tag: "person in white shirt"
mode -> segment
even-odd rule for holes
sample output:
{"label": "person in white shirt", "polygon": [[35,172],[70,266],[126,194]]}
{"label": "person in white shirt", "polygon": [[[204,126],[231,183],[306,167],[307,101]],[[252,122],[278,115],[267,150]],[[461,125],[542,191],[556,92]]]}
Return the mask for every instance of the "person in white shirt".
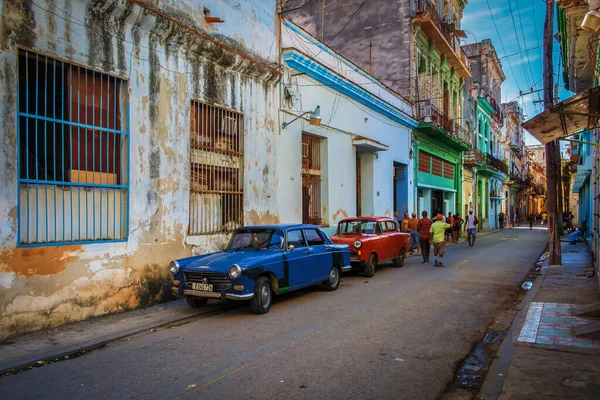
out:
{"label": "person in white shirt", "polygon": [[469,209],[469,214],[466,219],[466,223],[464,225],[464,230],[467,232],[468,236],[469,245],[470,247],[474,247],[476,236],[476,225],[478,224],[478,220],[476,216],[473,215],[473,209]]}

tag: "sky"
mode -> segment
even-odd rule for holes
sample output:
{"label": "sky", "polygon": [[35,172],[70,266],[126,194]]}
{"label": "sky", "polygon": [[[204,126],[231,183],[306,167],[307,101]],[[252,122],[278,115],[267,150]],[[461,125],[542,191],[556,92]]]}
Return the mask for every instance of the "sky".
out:
{"label": "sky", "polygon": [[[472,43],[487,39],[491,39],[502,64],[506,79],[502,87],[502,103],[518,99],[524,111],[526,121],[543,111],[543,104],[533,102],[544,98],[541,91],[523,96],[519,96],[520,91],[525,92],[542,89],[542,55],[543,31],[546,9],[545,2],[541,0],[469,0],[465,8],[461,25],[469,37],[465,43]],[[558,80],[559,94],[559,100],[563,100],[573,94],[565,90],[559,63],[560,57],[558,42],[554,41],[554,50],[553,61],[555,77],[554,82]],[[529,134],[525,132],[525,141],[527,145],[540,143]],[[556,33],[557,27],[555,22],[554,27]]]}

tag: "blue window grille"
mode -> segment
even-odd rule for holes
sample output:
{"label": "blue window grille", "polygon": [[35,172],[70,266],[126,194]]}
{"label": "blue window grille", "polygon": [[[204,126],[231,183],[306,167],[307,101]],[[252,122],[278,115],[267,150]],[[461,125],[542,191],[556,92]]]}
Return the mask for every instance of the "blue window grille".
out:
{"label": "blue window grille", "polygon": [[190,136],[190,161],[191,165],[190,184],[190,214],[188,235],[203,235],[230,232],[243,224],[243,173],[244,127],[243,115],[239,112],[195,101],[192,101],[191,107]]}
{"label": "blue window grille", "polygon": [[18,243],[20,247],[125,241],[128,234],[129,142],[128,133],[128,107],[126,85],[124,80],[25,50],[18,49],[18,109],[17,134],[18,204]]}

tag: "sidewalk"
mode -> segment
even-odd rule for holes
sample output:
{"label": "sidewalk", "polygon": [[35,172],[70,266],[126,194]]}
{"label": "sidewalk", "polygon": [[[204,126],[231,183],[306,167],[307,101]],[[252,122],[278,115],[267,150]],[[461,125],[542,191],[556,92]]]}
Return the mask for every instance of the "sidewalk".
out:
{"label": "sidewalk", "polygon": [[590,251],[584,242],[574,245],[561,242],[563,266],[544,266],[534,285],[519,307],[519,312],[513,322],[490,368],[477,399],[538,399],[557,398],[598,399],[600,395],[600,334],[575,336],[572,328],[600,320],[600,318],[574,315],[577,306],[600,302],[597,278],[590,277]]}
{"label": "sidewalk", "polygon": [[0,376],[52,362],[60,361],[102,347],[108,343],[120,340],[142,332],[146,332],[178,325],[193,319],[197,319],[225,311],[227,307],[217,305],[199,309],[191,309],[183,299],[172,302],[154,305],[150,307],[73,323],[58,327],[11,338],[0,343]]}

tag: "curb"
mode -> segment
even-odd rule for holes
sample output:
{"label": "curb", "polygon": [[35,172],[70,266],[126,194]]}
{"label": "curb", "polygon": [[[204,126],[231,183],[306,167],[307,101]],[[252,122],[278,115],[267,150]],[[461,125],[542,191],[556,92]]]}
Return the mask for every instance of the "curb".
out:
{"label": "curb", "polygon": [[109,344],[152,329],[158,329],[170,326],[177,326],[194,320],[201,319],[218,314],[224,313],[228,309],[218,309],[194,315],[188,315],[167,320],[158,321],[137,327],[98,337],[83,343],[74,344],[46,351],[31,355],[19,360],[15,360],[4,363],[0,363],[0,379],[7,374],[18,373],[36,366],[39,361],[48,362],[60,359],[55,362],[65,360],[65,357],[77,356],[83,353],[92,351],[103,347]]}
{"label": "curb", "polygon": [[524,324],[529,306],[544,283],[548,269],[548,265],[545,261],[540,271],[540,278],[536,278],[532,287],[517,307],[518,311],[513,320],[505,336],[487,373],[486,378],[477,395],[477,398],[484,399],[496,399],[501,395],[507,373],[512,361],[513,356],[517,346],[517,339]]}

